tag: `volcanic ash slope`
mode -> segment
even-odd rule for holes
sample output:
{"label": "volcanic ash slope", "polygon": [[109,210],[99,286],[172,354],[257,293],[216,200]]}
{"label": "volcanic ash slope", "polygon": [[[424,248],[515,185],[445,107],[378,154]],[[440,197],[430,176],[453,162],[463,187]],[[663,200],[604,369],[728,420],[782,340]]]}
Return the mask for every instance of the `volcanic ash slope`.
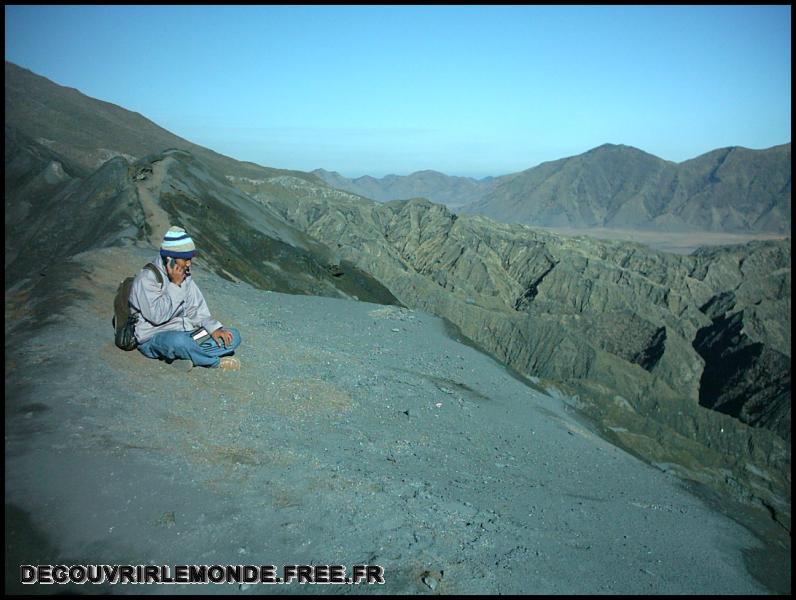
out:
{"label": "volcanic ash slope", "polygon": [[[347,564],[377,564],[384,567],[384,586],[202,586],[202,592],[328,593],[513,593],[738,594],[767,592],[745,569],[741,552],[760,547],[749,531],[712,510],[681,488],[676,478],[655,469],[593,435],[558,395],[535,390],[512,376],[499,363],[448,336],[443,321],[424,312],[347,300],[271,293],[226,281],[197,266],[194,273],[216,318],[242,332],[241,372],[183,368],[182,360],[170,365],[113,347],[109,310],[118,281],[150,258],[153,250],[132,247],[91,250],[75,258],[82,274],[72,282],[79,299],[6,356],[6,446],[7,578],[19,581],[18,564]],[[190,586],[115,587],[111,592],[195,592]],[[24,302],[5,305],[24,323]]]}

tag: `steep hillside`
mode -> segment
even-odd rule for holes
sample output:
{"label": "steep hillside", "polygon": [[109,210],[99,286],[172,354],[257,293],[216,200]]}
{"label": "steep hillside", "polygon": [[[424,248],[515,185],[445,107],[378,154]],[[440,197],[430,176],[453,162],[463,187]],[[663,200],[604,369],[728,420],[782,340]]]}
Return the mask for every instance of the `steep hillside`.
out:
{"label": "steep hillside", "polygon": [[668,210],[684,222],[701,229],[729,231],[767,231],[790,232],[791,220],[791,147],[789,143],[764,150],[753,150],[737,147],[719,149],[678,165],[678,186],[669,203]]}
{"label": "steep hillside", "polygon": [[187,150],[223,176],[229,174],[248,177],[289,175],[320,183],[315,177],[307,173],[269,168],[251,163],[238,161],[192,143],[169,132],[139,114],[110,103],[87,97],[76,89],[60,86],[15,64],[5,61],[5,122],[35,141],[54,150],[70,161],[92,171],[114,156],[121,156],[133,160],[170,148]]}

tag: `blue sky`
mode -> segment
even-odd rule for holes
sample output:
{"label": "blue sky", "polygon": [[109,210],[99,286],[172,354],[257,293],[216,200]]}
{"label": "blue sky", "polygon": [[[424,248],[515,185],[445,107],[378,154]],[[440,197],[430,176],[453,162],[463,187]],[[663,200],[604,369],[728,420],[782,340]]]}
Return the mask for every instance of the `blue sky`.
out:
{"label": "blue sky", "polygon": [[579,154],[604,143],[628,144],[676,163],[720,147],[735,145],[759,149],[791,141],[791,6],[273,6],[5,6],[5,59],[85,94],[136,111],[179,136],[233,157],[273,167],[304,170],[327,168],[347,176],[405,174],[425,168],[473,178],[517,172],[546,161]]}

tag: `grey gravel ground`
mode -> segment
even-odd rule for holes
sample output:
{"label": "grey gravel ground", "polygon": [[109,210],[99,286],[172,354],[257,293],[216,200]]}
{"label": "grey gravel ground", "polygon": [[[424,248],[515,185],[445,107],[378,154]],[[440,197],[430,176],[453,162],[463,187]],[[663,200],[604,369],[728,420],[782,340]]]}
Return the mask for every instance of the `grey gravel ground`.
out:
{"label": "grey gravel ground", "polygon": [[[495,361],[450,337],[442,320],[422,312],[353,301],[272,293],[225,281],[197,267],[194,274],[216,318],[242,331],[241,372],[186,368],[182,360],[171,365],[114,348],[109,323],[112,294],[129,265],[144,264],[152,252],[114,249],[84,255],[86,299],[6,356],[6,577],[18,578],[18,564],[340,564],[376,564],[384,567],[384,585],[156,585],[80,586],[83,593],[300,593],[757,594],[769,591],[744,568],[743,551],[762,548],[754,536],[683,489],[681,483],[602,440],[575,416],[562,398],[526,386]],[[35,586],[24,591],[55,593],[61,586]],[[116,272],[100,265],[123,264]]]}

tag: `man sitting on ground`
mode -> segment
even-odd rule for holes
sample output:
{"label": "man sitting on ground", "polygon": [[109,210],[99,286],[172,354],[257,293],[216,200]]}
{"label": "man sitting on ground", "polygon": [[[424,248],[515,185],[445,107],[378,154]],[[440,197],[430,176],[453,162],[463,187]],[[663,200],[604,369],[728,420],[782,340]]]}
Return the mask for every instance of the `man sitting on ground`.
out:
{"label": "man sitting on ground", "polygon": [[157,267],[163,277],[163,286],[149,268],[142,269],[134,280],[130,296],[130,303],[135,311],[140,313],[135,332],[139,352],[150,358],[164,359],[170,362],[176,359],[191,359],[193,366],[219,367],[225,370],[239,370],[240,364],[237,358],[230,356],[240,344],[240,333],[234,328],[227,329],[211,316],[203,296],[191,275],[191,262],[196,253],[194,242],[181,227],[171,227],[164,236],[159,255],[152,263]]}

